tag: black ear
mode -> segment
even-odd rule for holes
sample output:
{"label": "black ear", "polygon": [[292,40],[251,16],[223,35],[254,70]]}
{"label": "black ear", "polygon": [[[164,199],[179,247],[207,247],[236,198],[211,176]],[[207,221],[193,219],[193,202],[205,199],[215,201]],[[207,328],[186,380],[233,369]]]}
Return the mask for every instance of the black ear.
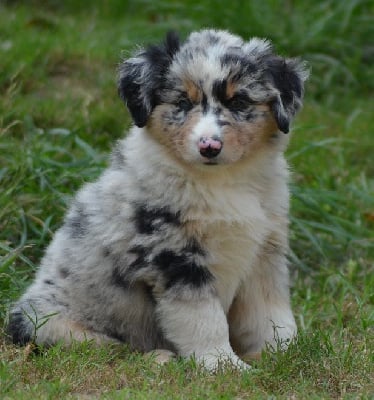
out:
{"label": "black ear", "polygon": [[276,56],[271,56],[266,61],[266,69],[273,84],[279,93],[272,103],[271,107],[276,121],[280,130],[285,133],[289,133],[289,126],[292,119],[296,113],[302,106],[302,100],[304,92],[304,81],[308,78],[309,74],[306,64],[298,59],[286,59]]}
{"label": "black ear", "polygon": [[164,43],[158,46],[150,46],[146,49],[142,49],[134,54],[130,59],[123,61],[119,67],[118,91],[121,98],[130,111],[135,124],[139,127],[145,126],[152,111],[159,101],[159,93],[162,88],[165,81],[165,76],[174,56],[178,51],[180,46],[177,34],[173,32],[169,32]]}

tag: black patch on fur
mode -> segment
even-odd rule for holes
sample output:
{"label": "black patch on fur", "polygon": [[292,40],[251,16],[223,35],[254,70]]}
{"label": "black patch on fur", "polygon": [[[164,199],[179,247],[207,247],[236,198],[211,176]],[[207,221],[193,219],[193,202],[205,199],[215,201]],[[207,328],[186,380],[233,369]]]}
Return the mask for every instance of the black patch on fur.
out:
{"label": "black patch on fur", "polygon": [[111,261],[112,265],[111,283],[115,286],[120,287],[124,289],[128,289],[132,285],[131,278],[131,271],[140,269],[141,267],[145,265],[145,261],[146,249],[141,246],[134,246],[128,250],[128,253],[136,255],[136,259],[129,265],[127,265],[127,257],[120,254],[116,254],[111,251],[110,248],[106,248],[103,250],[105,253],[105,257],[109,257]]}
{"label": "black patch on fur", "polygon": [[[178,35],[175,32],[171,31],[167,33],[166,38],[163,44],[159,45],[152,45],[148,47],[145,53],[146,58],[149,63],[152,67],[152,73],[156,79],[157,79],[163,81],[174,56],[180,48],[180,44]],[[159,80],[158,85],[155,85],[157,88],[160,83]]]}
{"label": "black patch on fur", "polygon": [[176,105],[177,105],[178,109],[184,112],[184,113],[188,113],[193,107],[193,105],[191,101],[186,97],[183,97],[178,101]]}
{"label": "black patch on fur", "polygon": [[6,329],[7,333],[11,338],[14,344],[21,345],[25,345],[33,340],[29,330],[29,326],[25,320],[25,316],[23,312],[17,311],[18,312],[11,313],[9,323]]}
{"label": "black patch on fur", "polygon": [[[127,106],[134,121],[135,125],[141,127],[145,127],[149,115],[151,111],[147,107],[144,100],[141,95],[141,86],[137,81],[141,75],[141,69],[145,65],[140,63],[136,67],[130,68],[129,67],[127,71],[123,67],[123,73],[121,78],[118,84],[118,91],[121,98]],[[151,96],[151,94],[147,92],[146,96]]]}
{"label": "black patch on fur", "polygon": [[146,260],[147,254],[148,256],[148,250],[144,247],[139,245],[133,247],[128,250],[128,253],[136,255],[136,259],[129,265],[129,272],[131,272],[131,270],[138,270],[138,269],[146,267],[148,264]]}
{"label": "black patch on fur", "polygon": [[121,98],[127,106],[132,116],[135,123],[138,127],[145,127],[149,116],[155,106],[160,102],[159,95],[159,91],[162,90],[165,80],[165,76],[174,56],[180,47],[178,35],[174,32],[168,32],[164,43],[158,46],[154,45],[150,46],[142,53],[135,56],[143,61],[132,64],[131,58],[128,62],[125,61],[120,67],[120,78],[118,84],[118,91]]}
{"label": "black patch on fur", "polygon": [[52,281],[47,279],[46,278],[43,282],[48,285],[53,285],[56,284]]}
{"label": "black patch on fur", "polygon": [[247,110],[251,103],[250,99],[246,93],[238,93],[229,99],[225,100],[223,104],[232,112],[236,113],[241,112]]}
{"label": "black patch on fur", "polygon": [[111,276],[111,283],[116,286],[122,288],[126,290],[133,286],[134,282],[132,273],[139,270],[139,269],[147,267],[149,265],[146,260],[147,253],[148,253],[146,248],[140,245],[132,247],[127,251],[131,255],[136,255],[135,260],[128,265],[123,262],[123,258],[118,254],[117,255],[111,254],[109,256],[112,261],[113,268]]}
{"label": "black patch on fur", "polygon": [[[270,76],[270,78],[276,87],[280,92],[280,99],[275,99],[271,106],[275,118],[279,128],[283,133],[288,133],[289,129],[290,118],[295,114],[299,106],[299,101],[294,101],[302,99],[303,93],[303,82],[293,68],[292,63],[280,57],[275,56],[271,56],[266,59],[267,72]],[[284,113],[282,109],[286,110]]]}
{"label": "black patch on fur", "polygon": [[213,97],[215,98],[223,104],[227,99],[227,90],[226,92],[227,86],[227,81],[225,80],[217,80],[213,82],[212,93]]}
{"label": "black patch on fur", "polygon": [[282,107],[279,103],[278,99],[272,102],[270,106],[279,129],[284,133],[288,133],[289,132],[289,128],[290,120],[289,116],[283,112],[282,111]]}
{"label": "black patch on fur", "polygon": [[195,288],[199,288],[209,283],[213,278],[212,274],[210,273],[208,269],[200,265],[194,261],[192,256],[186,251],[183,251],[178,254],[171,250],[163,250],[154,258],[153,263],[162,273],[166,281],[165,285],[167,289],[179,284],[184,285],[188,285]]}
{"label": "black patch on fur", "polygon": [[159,230],[164,224],[171,225],[180,226],[179,214],[172,213],[167,207],[159,208],[148,208],[144,205],[140,205],[136,207],[134,219],[137,231],[142,234],[151,234]]}
{"label": "black patch on fur", "polygon": [[213,95],[220,103],[233,113],[237,113],[245,111],[249,106],[253,103],[249,97],[245,92],[239,92],[235,94],[230,98],[227,98],[227,80],[216,80],[213,84],[213,90],[212,88]]}
{"label": "black patch on fur", "polygon": [[86,212],[82,203],[76,202],[73,211],[73,216],[68,217],[66,221],[66,225],[72,238],[76,239],[81,238],[86,234],[88,225],[89,223],[88,219],[88,215]]}
{"label": "black patch on fur", "polygon": [[115,286],[119,287],[126,290],[127,289],[129,288],[130,284],[130,282],[126,278],[121,272],[122,268],[121,270],[120,266],[117,265],[113,267],[111,278],[111,283]]}
{"label": "black patch on fur", "polygon": [[281,98],[285,105],[289,105],[293,102],[294,96],[301,97],[303,92],[303,86],[301,81],[299,77],[295,71],[288,65],[285,59],[278,57],[274,56],[267,60],[267,66],[268,70],[271,75],[276,86],[281,94]]}
{"label": "black patch on fur", "polygon": [[188,242],[186,246],[184,247],[184,251],[191,254],[192,255],[196,255],[203,256],[205,255],[205,251],[195,238],[191,238]]}
{"label": "black patch on fur", "polygon": [[178,34],[174,31],[169,31],[166,36],[164,48],[171,60],[178,51],[179,51],[180,47],[180,39]]}
{"label": "black patch on fur", "polygon": [[206,94],[204,92],[203,94],[201,104],[202,107],[202,111],[205,115],[208,112],[209,106]]}

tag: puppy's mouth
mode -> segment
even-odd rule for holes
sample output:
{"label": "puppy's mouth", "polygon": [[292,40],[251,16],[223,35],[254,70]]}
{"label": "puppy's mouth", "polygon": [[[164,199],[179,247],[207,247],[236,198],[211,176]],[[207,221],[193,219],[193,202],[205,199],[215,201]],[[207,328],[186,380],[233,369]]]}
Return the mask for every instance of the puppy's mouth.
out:
{"label": "puppy's mouth", "polygon": [[204,161],[204,163],[203,164],[207,166],[215,166],[219,164],[217,161],[210,160],[208,161]]}

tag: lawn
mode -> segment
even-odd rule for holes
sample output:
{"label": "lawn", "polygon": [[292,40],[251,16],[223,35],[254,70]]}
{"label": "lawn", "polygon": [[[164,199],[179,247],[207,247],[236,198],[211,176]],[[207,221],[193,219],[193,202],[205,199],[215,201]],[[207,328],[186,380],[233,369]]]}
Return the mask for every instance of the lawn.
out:
{"label": "lawn", "polygon": [[[320,399],[369,399],[374,397],[374,103],[372,95],[374,88],[374,4],[368,0],[277,1],[273,0],[233,1],[231,5],[220,0],[152,1],[71,1],[44,0],[14,1],[0,1],[0,369],[0,399],[96,398],[119,399]],[[31,348],[16,348],[6,340],[2,327],[10,305],[30,283],[45,248],[61,221],[72,195],[85,182],[94,180],[106,165],[110,148],[117,139],[123,136],[130,124],[129,116],[116,93],[116,67],[135,45],[161,40],[167,30],[178,30],[183,38],[191,30],[207,26],[228,29],[247,38],[251,36],[269,37],[281,54],[304,57],[312,68],[303,110],[295,121],[292,142],[287,154],[293,173],[292,181],[291,240],[292,300],[300,334],[285,354],[269,348],[250,372],[223,371],[211,376],[191,361],[176,361],[158,367],[151,358],[129,352],[125,347],[96,349],[90,343],[76,344],[69,352],[57,346],[34,353]]]}

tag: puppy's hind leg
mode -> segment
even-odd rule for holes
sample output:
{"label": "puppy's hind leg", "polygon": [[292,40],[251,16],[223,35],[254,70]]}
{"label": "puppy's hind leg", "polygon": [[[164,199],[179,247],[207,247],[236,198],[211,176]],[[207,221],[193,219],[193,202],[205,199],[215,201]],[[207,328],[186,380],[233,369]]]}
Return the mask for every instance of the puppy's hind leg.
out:
{"label": "puppy's hind leg", "polygon": [[68,319],[58,312],[40,313],[31,304],[25,305],[20,304],[11,310],[9,318],[9,323],[7,327],[7,334],[12,338],[13,343],[23,345],[32,342],[38,345],[53,345],[60,342],[67,346],[71,345],[73,341],[84,342],[82,341],[90,340],[99,345],[110,343],[120,343],[120,342],[104,334],[87,329],[79,323]]}

